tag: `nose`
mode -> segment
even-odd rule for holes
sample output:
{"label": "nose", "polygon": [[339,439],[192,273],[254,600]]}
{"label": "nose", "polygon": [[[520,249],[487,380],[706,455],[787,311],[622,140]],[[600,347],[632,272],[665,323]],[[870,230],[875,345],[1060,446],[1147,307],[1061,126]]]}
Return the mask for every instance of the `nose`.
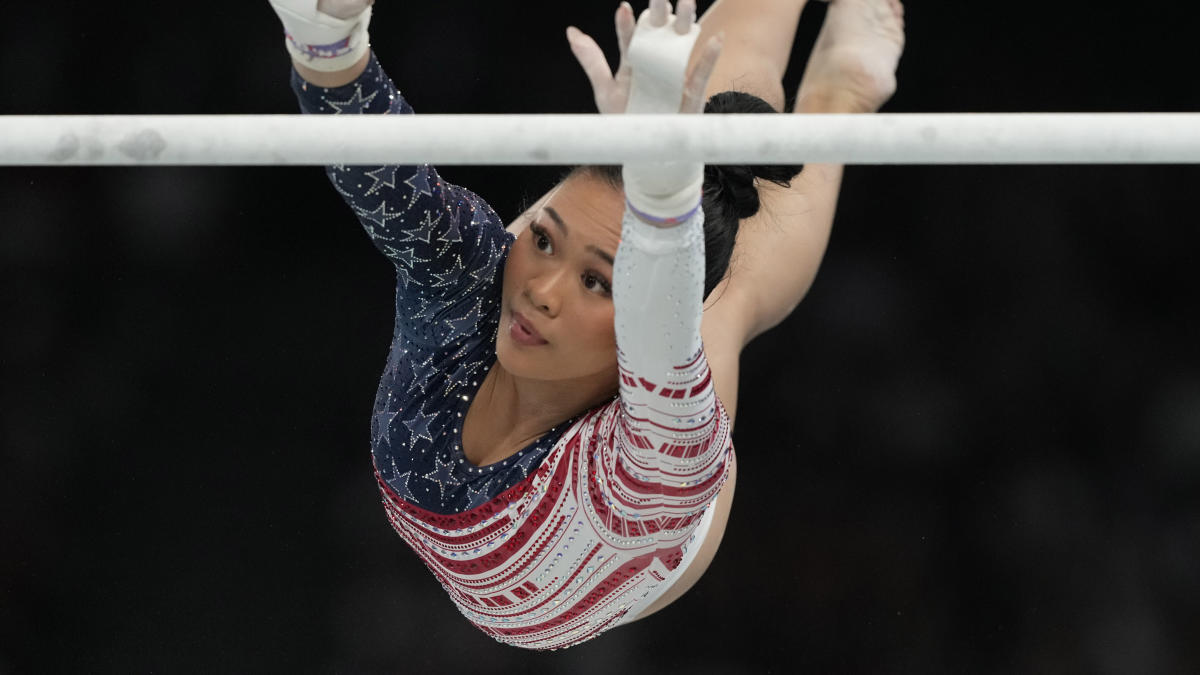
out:
{"label": "nose", "polygon": [[543,313],[551,317],[557,316],[561,308],[561,283],[563,276],[563,271],[558,267],[547,269],[535,276],[530,278],[526,286],[525,293],[531,304]]}

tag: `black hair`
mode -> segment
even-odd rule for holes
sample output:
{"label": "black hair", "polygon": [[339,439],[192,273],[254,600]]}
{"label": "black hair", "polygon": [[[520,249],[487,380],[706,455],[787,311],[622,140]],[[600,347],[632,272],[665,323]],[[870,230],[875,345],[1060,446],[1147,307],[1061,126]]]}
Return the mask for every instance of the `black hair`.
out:
{"label": "black hair", "polygon": [[[760,208],[759,195],[755,180],[766,180],[786,188],[803,167],[798,165],[705,165],[701,204],[704,215],[706,265],[704,292],[705,299],[726,275],[741,220],[753,216]],[[704,109],[704,113],[773,113],[777,112],[770,104],[758,97],[744,92],[727,91],[716,94],[707,101]],[[623,187],[621,167],[614,165],[584,165],[573,169],[569,175],[582,174],[600,179],[619,190]]]}

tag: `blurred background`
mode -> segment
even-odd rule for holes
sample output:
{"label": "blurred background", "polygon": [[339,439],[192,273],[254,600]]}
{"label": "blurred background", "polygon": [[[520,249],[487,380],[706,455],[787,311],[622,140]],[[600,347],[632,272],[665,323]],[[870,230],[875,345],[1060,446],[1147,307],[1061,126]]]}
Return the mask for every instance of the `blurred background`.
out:
{"label": "blurred background", "polygon": [[[467,623],[384,518],[371,472],[368,416],[390,338],[393,275],[318,168],[0,168],[0,673],[91,672],[613,673],[914,672],[1200,673],[1200,340],[1196,166],[902,167],[848,168],[830,249],[813,290],[790,319],[747,349],[735,443],[741,460],[737,498],[723,548],[699,586],[666,611],[563,653],[531,653],[496,644]],[[1186,3],[1108,4],[1068,0],[1043,6],[909,2],[899,91],[885,112],[1192,112],[1200,110],[1193,31],[1200,11]],[[296,112],[279,25],[266,1],[217,8],[169,3],[6,3],[0,25],[0,114],[285,113]],[[562,28],[575,23],[614,53],[610,3],[381,2],[372,21],[373,44],[385,67],[418,111],[445,113],[590,112],[591,92],[569,53]],[[480,193],[507,219],[554,181],[559,168],[447,167],[443,175]],[[793,95],[826,7],[815,1],[806,9],[786,86]]]}

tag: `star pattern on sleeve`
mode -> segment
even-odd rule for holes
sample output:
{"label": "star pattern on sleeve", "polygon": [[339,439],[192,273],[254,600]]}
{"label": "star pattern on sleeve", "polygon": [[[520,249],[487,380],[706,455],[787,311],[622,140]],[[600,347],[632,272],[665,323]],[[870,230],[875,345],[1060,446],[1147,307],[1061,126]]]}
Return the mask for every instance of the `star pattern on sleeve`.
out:
{"label": "star pattern on sleeve", "polygon": [[335,114],[355,113],[364,110],[373,100],[377,96],[378,91],[372,93],[364,99],[361,84],[357,84],[351,98],[345,101],[340,101],[326,100],[329,106],[333,109]]}
{"label": "star pattern on sleeve", "polygon": [[401,232],[405,238],[399,240],[400,242],[419,241],[429,245],[434,230],[442,218],[441,213],[435,218],[431,210],[425,210],[424,215],[417,227],[410,229],[402,229]]}
{"label": "star pattern on sleeve", "polygon": [[403,182],[412,189],[412,196],[409,207],[422,195],[429,197],[433,195],[432,188],[429,181],[429,165],[420,165],[416,170],[413,175]]}
{"label": "star pattern on sleeve", "polygon": [[[357,195],[343,188],[341,184],[341,178],[336,175],[337,174],[329,173],[331,183],[335,189],[343,198],[350,199],[356,199]],[[341,165],[338,165],[334,168],[340,168]]]}
{"label": "star pattern on sleeve", "polygon": [[482,318],[483,314],[481,310],[482,300],[477,298],[470,311],[458,318],[448,318],[443,321],[451,330],[456,335],[466,335],[473,334],[479,322]]}
{"label": "star pattern on sleeve", "polygon": [[[381,228],[386,227],[388,221],[393,220],[402,215],[404,211],[387,211],[387,201],[381,200],[375,209],[368,211],[364,209],[357,210],[357,215],[362,219],[368,220]],[[379,237],[383,235],[373,231],[369,233],[373,237]]]}
{"label": "star pattern on sleeve", "polygon": [[421,305],[419,309],[411,314],[411,318],[433,318],[439,312],[447,307],[448,303],[420,296],[419,301]]}
{"label": "star pattern on sleeve", "polygon": [[495,268],[499,263],[502,256],[503,249],[496,246],[490,239],[487,243],[488,248],[486,261],[482,264],[474,266],[468,272],[470,276],[474,279],[476,283],[489,281],[495,276]]}
{"label": "star pattern on sleeve", "polygon": [[452,283],[460,278],[467,271],[463,265],[461,259],[456,257],[453,261],[453,266],[443,272],[435,272],[432,276],[439,280],[433,284],[434,288],[446,287],[452,285]]}
{"label": "star pattern on sleeve", "polygon": [[397,280],[401,288],[406,289],[413,280],[409,271],[400,266],[396,266]]}
{"label": "star pattern on sleeve", "polygon": [[411,247],[400,249],[389,245],[385,245],[385,254],[390,258],[406,265],[411,269],[419,262],[430,262],[430,260],[418,257],[415,248]]}
{"label": "star pattern on sleeve", "polygon": [[459,210],[456,208],[453,214],[449,214],[449,210],[446,212],[451,216],[438,237],[438,240],[447,243],[454,243],[461,242],[462,238],[459,223]]}
{"label": "star pattern on sleeve", "polygon": [[[472,388],[495,360],[494,343],[498,330],[499,268],[511,239],[498,215],[482,198],[467,189],[445,183],[432,165],[327,166],[326,177],[353,211],[372,243],[389,259],[396,272],[395,334],[370,418],[372,453],[379,474],[403,501],[445,514],[480,505],[513,485],[522,471],[528,472],[545,452],[532,448],[527,454],[489,467],[475,467],[464,460],[458,435]],[[368,114],[409,114],[413,111],[373,59],[366,74],[346,87],[314,88],[292,79],[305,113]]]}
{"label": "star pattern on sleeve", "polygon": [[394,189],[396,185],[395,173],[399,167],[392,165],[386,165],[372,171],[365,172],[365,175],[371,178],[374,182],[364,195],[369,196],[379,191],[382,186]]}

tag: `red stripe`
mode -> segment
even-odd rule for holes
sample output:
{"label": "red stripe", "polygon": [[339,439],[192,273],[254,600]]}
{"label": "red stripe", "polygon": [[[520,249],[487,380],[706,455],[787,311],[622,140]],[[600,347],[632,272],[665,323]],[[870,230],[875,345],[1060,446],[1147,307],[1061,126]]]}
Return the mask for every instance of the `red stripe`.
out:
{"label": "red stripe", "polygon": [[[624,488],[632,492],[639,492],[666,497],[694,497],[702,494],[710,489],[716,481],[720,481],[725,472],[724,467],[714,467],[714,473],[707,480],[692,486],[675,486],[665,482],[651,482],[641,481],[631,475],[622,465],[618,463],[613,480],[618,482]],[[647,510],[659,505],[677,508],[678,505],[665,502],[661,504],[645,504],[636,506],[642,510]]]}
{"label": "red stripe", "polygon": [[[652,495],[675,496],[692,496],[703,492],[703,486],[711,483],[713,477],[719,478],[723,472],[719,470],[707,481],[691,488],[687,487],[673,487],[669,482],[643,481],[632,475],[619,461],[615,469],[613,479],[631,492],[638,492]],[[650,505],[639,505],[639,509],[647,509]],[[697,477],[703,473],[692,474],[691,478]]]}
{"label": "red stripe", "polygon": [[[499,574],[480,580],[469,581],[464,579],[459,580],[460,584],[469,588],[476,592],[481,592],[508,585],[516,577],[523,575],[545,549],[543,546],[536,544],[532,547],[528,547],[525,552],[523,561],[506,569]],[[552,532],[560,528],[566,517],[560,515],[554,526],[545,528],[542,538],[546,536],[545,532]]]}
{"label": "red stripe", "polygon": [[[508,636],[527,636],[533,633],[552,630],[580,616],[605,598],[625,582],[646,568],[656,558],[667,551],[655,551],[638,556],[625,563],[598,584],[583,598],[569,609],[542,623],[514,629],[496,629],[497,634]],[[571,631],[568,630],[541,640],[563,635]]]}
{"label": "red stripe", "polygon": [[503,529],[511,523],[511,518],[506,516],[477,532],[460,536],[444,535],[438,532],[421,528],[430,538],[438,541],[448,546],[461,546],[470,547],[482,543],[486,545],[483,541],[498,530]]}
{"label": "red stripe", "polygon": [[622,425],[622,432],[626,439],[635,447],[640,449],[649,450],[653,449],[653,445],[650,440],[643,436],[634,433],[626,427]]}
{"label": "red stripe", "polygon": [[[571,461],[560,461],[555,469],[554,475],[549,482],[549,488],[518,529],[508,539],[493,552],[480,557],[468,560],[447,559],[431,551],[430,555],[438,564],[449,572],[460,574],[478,574],[497,569],[517,553],[548,516],[566,484]],[[508,499],[501,499],[510,493],[519,495],[524,493],[533,477],[531,476],[493,500],[477,508],[459,515],[465,517],[483,509],[489,509],[490,514],[500,504],[507,505]],[[398,506],[410,515],[428,524],[444,522],[448,519],[395,498]],[[568,442],[565,451],[570,456],[578,446],[580,440],[577,435]],[[409,545],[428,549],[421,541],[413,540]],[[533,475],[541,475],[541,470]],[[473,520],[481,519],[477,516]]]}

